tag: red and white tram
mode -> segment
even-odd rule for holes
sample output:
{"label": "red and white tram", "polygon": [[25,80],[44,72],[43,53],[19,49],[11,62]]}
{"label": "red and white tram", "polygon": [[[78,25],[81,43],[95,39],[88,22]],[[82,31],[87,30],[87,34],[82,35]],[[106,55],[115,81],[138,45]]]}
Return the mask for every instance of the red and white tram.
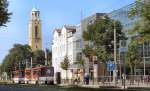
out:
{"label": "red and white tram", "polygon": [[24,70],[17,70],[13,72],[13,82],[16,83],[24,83],[24,79],[25,81],[24,77],[25,79],[24,74]]}
{"label": "red and white tram", "polygon": [[54,84],[54,69],[53,67],[45,66],[37,66],[39,67],[35,67],[31,69],[28,69],[30,68],[23,70],[17,70],[13,72],[13,81],[14,83],[18,83],[33,84]]}

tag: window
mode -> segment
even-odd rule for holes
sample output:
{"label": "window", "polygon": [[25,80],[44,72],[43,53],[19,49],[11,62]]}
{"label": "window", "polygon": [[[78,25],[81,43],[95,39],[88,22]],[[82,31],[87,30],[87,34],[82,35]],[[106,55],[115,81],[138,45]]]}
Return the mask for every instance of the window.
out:
{"label": "window", "polygon": [[78,59],[82,59],[82,53],[80,52],[76,54]]}
{"label": "window", "polygon": [[38,36],[38,28],[39,27],[35,26],[35,37],[37,40]]}
{"label": "window", "polygon": [[79,49],[82,47],[81,43],[82,43],[81,39],[77,40],[76,41],[76,48]]}
{"label": "window", "polygon": [[37,46],[36,44],[36,48],[39,48]]}

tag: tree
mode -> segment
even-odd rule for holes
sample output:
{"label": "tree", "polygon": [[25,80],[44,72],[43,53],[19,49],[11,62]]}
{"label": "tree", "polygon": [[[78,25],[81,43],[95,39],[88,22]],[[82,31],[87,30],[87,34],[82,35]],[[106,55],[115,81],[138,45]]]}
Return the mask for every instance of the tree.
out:
{"label": "tree", "polygon": [[104,18],[96,20],[93,24],[89,25],[86,31],[83,32],[83,38],[86,42],[87,41],[91,42],[92,46],[92,48],[95,52],[99,59],[104,62],[105,61],[111,58],[112,58],[112,57],[114,50],[113,51],[114,47],[114,21],[115,23],[116,33],[117,37],[116,35],[117,41],[117,49],[119,46],[119,40],[122,39],[123,35],[122,30],[121,32],[122,28],[122,27],[120,23],[121,22],[115,21],[107,17],[104,17]]}
{"label": "tree", "polygon": [[83,60],[83,58],[78,55],[76,58],[76,60],[75,64],[77,64],[80,68],[84,70],[85,66],[85,60]]}
{"label": "tree", "polygon": [[87,30],[83,31],[83,38],[85,41],[89,41],[90,45],[91,46],[87,45],[83,51],[83,52],[86,56],[91,58],[92,60],[92,56],[97,56],[98,60],[99,60],[104,63],[104,67],[105,66],[107,61],[111,59],[113,59],[114,47],[114,26],[116,30],[117,47],[118,49],[119,47],[119,40],[123,38],[123,35],[121,23],[117,21],[115,21],[111,19],[106,16],[105,17],[97,20],[92,24],[88,26]]}
{"label": "tree", "polygon": [[10,15],[13,13],[9,13],[8,10],[8,1],[6,0],[0,0],[0,26],[7,26],[5,24],[9,21],[10,17]]}
{"label": "tree", "polygon": [[141,55],[138,49],[138,45],[139,46],[136,41],[133,41],[133,39],[129,45],[128,50],[126,56],[126,61],[127,65],[129,65],[131,70],[131,74],[132,76],[134,71],[135,72],[136,67],[139,63],[140,65],[141,59],[142,61]]}
{"label": "tree", "polygon": [[42,50],[37,50],[33,52],[33,66],[40,65],[45,65],[45,52]]}
{"label": "tree", "polygon": [[85,68],[85,61],[82,57],[82,55],[77,55],[76,60],[77,61],[73,64],[76,64],[79,69],[82,70],[83,74],[81,74],[83,78],[82,79],[82,81],[85,81],[83,79],[84,78]]}
{"label": "tree", "polygon": [[15,67],[17,67],[18,70],[19,68],[19,66],[24,69],[26,65],[27,64],[25,63],[30,61],[31,51],[31,49],[29,45],[28,45],[14,44],[14,46],[11,50],[10,48],[9,54],[12,56],[12,60],[15,60],[15,65],[14,63]]}
{"label": "tree", "polygon": [[47,61],[49,66],[52,66],[52,52],[48,49],[46,49],[47,55]]}
{"label": "tree", "polygon": [[[150,23],[150,11],[149,13],[150,9],[150,1],[148,0],[137,0],[135,4],[135,7],[132,8],[129,13],[132,20],[132,18],[134,18],[138,17],[139,19],[133,28],[134,29],[129,30],[131,31],[131,34],[135,34],[135,32],[138,36],[139,37],[137,41],[138,41],[138,44],[143,44],[143,48],[145,45],[145,43],[149,43],[150,41],[150,25],[149,27]],[[145,52],[145,50],[142,51]],[[147,55],[142,55],[145,56]],[[147,44],[146,46],[148,46]]]}
{"label": "tree", "polygon": [[150,11],[149,13],[150,7],[150,1],[146,0],[136,0],[135,4],[135,8],[134,6],[129,13],[130,17],[132,18],[136,16],[140,16],[139,17],[144,19],[145,20],[150,21]]}
{"label": "tree", "polygon": [[149,13],[150,9],[150,1],[148,0],[143,0],[145,1],[141,0],[137,0],[135,4],[135,7],[130,10],[129,14],[131,19],[138,16],[140,18],[139,20],[131,31],[133,32],[131,33],[136,33],[140,36],[140,40],[143,44],[145,41],[149,41],[150,39],[150,33],[149,29],[150,31],[150,25],[149,27],[150,23],[150,11]]}
{"label": "tree", "polygon": [[96,54],[95,51],[92,46],[86,45],[84,49],[82,50],[84,54],[89,60],[90,61],[92,61],[92,57]]}
{"label": "tree", "polygon": [[20,66],[20,69],[24,69],[26,66],[26,62],[29,62],[30,60],[31,54],[31,50],[30,46],[26,45],[16,44],[14,44],[13,48],[11,48],[8,54],[9,55],[6,55],[2,63],[2,70],[8,73],[9,73],[14,70],[19,69]]}
{"label": "tree", "polygon": [[3,72],[7,72],[8,75],[10,75],[10,73],[14,67],[14,60],[11,59],[12,56],[10,55],[6,55],[1,66],[1,71]]}
{"label": "tree", "polygon": [[61,61],[61,68],[66,71],[66,81],[67,79],[67,71],[69,67],[70,63],[69,62],[68,56],[65,56],[64,60],[63,61],[62,63]]}
{"label": "tree", "polygon": [[130,68],[131,78],[131,82],[134,83],[134,79],[133,75],[136,75],[136,67],[140,64],[142,60],[141,55],[138,49],[138,46],[140,45],[137,44],[138,42],[134,40],[132,40],[129,45],[128,48],[128,50],[126,56],[126,66],[127,64]]}

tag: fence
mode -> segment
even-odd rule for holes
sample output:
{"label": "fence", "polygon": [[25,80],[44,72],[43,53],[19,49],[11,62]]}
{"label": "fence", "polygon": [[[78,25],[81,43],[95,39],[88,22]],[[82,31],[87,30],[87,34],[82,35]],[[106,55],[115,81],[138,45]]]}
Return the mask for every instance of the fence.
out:
{"label": "fence", "polygon": [[[113,76],[101,76],[97,78],[91,79],[89,79],[89,84],[92,85],[107,86],[123,86],[124,84],[124,78],[125,80],[125,85],[128,86],[136,87],[134,86],[139,87],[143,86],[147,87],[145,86],[150,86],[150,75],[142,76],[144,75],[129,75],[125,76],[125,78],[121,77],[117,76],[119,77],[116,77],[116,84],[115,81],[113,78]],[[62,82],[62,84],[76,84],[80,85],[81,84],[85,84],[85,80],[83,79],[66,79],[68,80],[63,79]]]}

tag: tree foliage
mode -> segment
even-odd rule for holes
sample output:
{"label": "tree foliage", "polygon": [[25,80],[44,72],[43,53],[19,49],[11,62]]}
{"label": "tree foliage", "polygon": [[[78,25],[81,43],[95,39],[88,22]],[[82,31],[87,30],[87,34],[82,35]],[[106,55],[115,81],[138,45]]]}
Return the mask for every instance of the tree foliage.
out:
{"label": "tree foliage", "polygon": [[[86,53],[86,50],[89,50],[89,47],[98,58],[102,61],[106,61],[108,59],[112,58],[113,51],[114,47],[114,26],[115,24],[116,31],[117,47],[120,47],[118,46],[119,44],[119,40],[122,39],[123,35],[122,30],[121,32],[122,28],[122,27],[120,23],[121,22],[115,21],[107,17],[104,17],[104,18],[96,20],[94,23],[88,26],[87,30],[83,32],[83,37],[85,41],[88,41],[93,44],[90,46],[85,47],[85,50],[82,51],[87,54],[84,55],[88,55],[90,54]],[[90,50],[89,53],[91,53]]]}
{"label": "tree foliage", "polygon": [[39,64],[41,65],[45,65],[45,52],[42,50],[37,50],[33,52],[33,65],[35,66]]}
{"label": "tree foliage", "polygon": [[10,15],[13,13],[8,12],[8,1],[6,0],[0,0],[0,26],[7,26],[5,24],[9,21],[10,17]]}
{"label": "tree foliage", "polygon": [[95,51],[92,46],[86,45],[84,49],[83,48],[83,52],[87,58],[91,59],[92,56],[96,55]]}
{"label": "tree foliage", "polygon": [[140,63],[142,60],[141,55],[138,49],[138,45],[139,46],[137,43],[139,42],[135,41],[132,40],[128,47],[128,50],[126,56],[126,62],[128,66],[129,64],[131,71],[131,75],[133,75],[133,70],[136,65],[140,64]]}
{"label": "tree foliage", "polygon": [[32,52],[32,50],[29,45],[15,44],[14,44],[13,48],[10,49],[8,55],[6,55],[2,63],[2,71],[4,71],[8,73],[9,73],[14,70],[16,70],[20,68],[20,69],[24,69],[28,66],[29,68],[31,64],[31,56],[33,59],[33,66],[39,65],[37,64],[44,65],[45,63],[45,52],[41,50],[39,50]]}
{"label": "tree foliage", "polygon": [[145,20],[150,21],[150,11],[149,13],[150,7],[150,1],[148,0],[136,0],[135,5],[136,6],[132,8],[129,14],[131,18],[137,16],[138,16],[144,19]]}
{"label": "tree foliage", "polygon": [[49,67],[50,66],[52,66],[52,52],[48,49],[46,49],[47,55],[47,59]]}
{"label": "tree foliage", "polygon": [[66,55],[63,61],[62,63],[61,61],[61,68],[66,71],[66,81],[67,79],[67,71],[70,65],[70,63],[67,55]]}
{"label": "tree foliage", "polygon": [[6,55],[3,61],[2,66],[2,70],[8,72],[13,71],[11,70],[19,69],[19,65],[21,68],[21,69],[25,68],[26,61],[29,61],[31,56],[31,50],[30,46],[26,45],[16,44],[12,47],[14,48],[11,48],[8,54],[9,55]]}
{"label": "tree foliage", "polygon": [[77,55],[75,64],[79,66],[80,68],[84,69],[85,65],[85,61],[82,57],[81,55]]}
{"label": "tree foliage", "polygon": [[69,67],[70,63],[69,64],[69,60],[67,56],[66,55],[64,59],[62,63],[61,61],[61,67],[62,69],[67,71]]}
{"label": "tree foliage", "polygon": [[148,0],[143,0],[145,1],[141,0],[136,0],[135,7],[133,7],[129,13],[129,14],[131,18],[138,17],[140,18],[138,22],[136,23],[134,27],[131,31],[133,32],[131,33],[137,33],[140,37],[140,41],[142,42],[149,41],[150,39],[150,33],[149,29],[150,31],[150,25],[149,27],[150,23],[150,11],[149,13],[150,9],[150,1]]}

